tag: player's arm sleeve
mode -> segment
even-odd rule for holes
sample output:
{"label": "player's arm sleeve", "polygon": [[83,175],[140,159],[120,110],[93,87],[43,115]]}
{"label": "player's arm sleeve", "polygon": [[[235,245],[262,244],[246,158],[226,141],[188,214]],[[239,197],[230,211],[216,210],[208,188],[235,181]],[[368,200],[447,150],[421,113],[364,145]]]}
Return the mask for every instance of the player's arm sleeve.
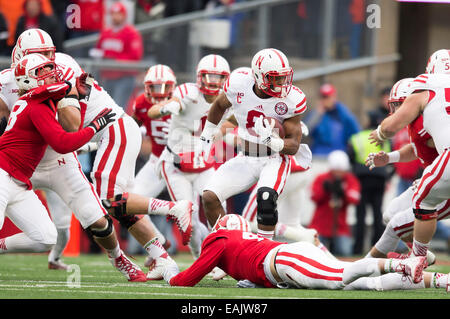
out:
{"label": "player's arm sleeve", "polygon": [[171,286],[194,286],[204,278],[207,274],[211,272],[218,263],[223,252],[225,247],[225,238],[219,238],[214,241],[208,245],[203,246],[201,253],[199,257],[190,267],[171,278],[169,282]]}
{"label": "player's arm sleeve", "polygon": [[76,132],[70,133],[66,132],[57,121],[49,106],[42,104],[34,104],[30,110],[30,114],[32,122],[43,138],[56,152],[63,154],[71,152],[76,150],[88,142],[94,136],[94,131],[92,128],[88,127]]}
{"label": "player's arm sleeve", "polygon": [[238,89],[236,83],[236,82],[240,82],[240,78],[241,74],[234,72],[232,72],[226,81],[223,87],[223,91],[225,95],[229,101],[234,101],[237,99]]}

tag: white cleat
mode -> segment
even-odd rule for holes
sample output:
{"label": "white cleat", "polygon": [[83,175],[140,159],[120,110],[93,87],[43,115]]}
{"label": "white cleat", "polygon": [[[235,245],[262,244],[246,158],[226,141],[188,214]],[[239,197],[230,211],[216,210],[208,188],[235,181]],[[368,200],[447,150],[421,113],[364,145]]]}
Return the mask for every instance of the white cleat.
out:
{"label": "white cleat", "polygon": [[147,280],[164,280],[168,283],[171,278],[179,273],[179,269],[178,266],[173,259],[169,256],[165,257],[159,257],[153,260],[149,268],[149,272],[147,274]]}
{"label": "white cleat", "polygon": [[402,259],[399,265],[398,269],[394,270],[397,272],[403,273],[403,274],[411,277],[414,283],[418,283],[422,280],[423,276],[423,270],[428,266],[427,262],[427,258],[424,256],[418,256],[410,258]]}
{"label": "white cleat", "polygon": [[193,210],[192,206],[193,206],[192,202],[185,200],[181,200],[176,202],[174,206],[169,210],[167,217],[174,220],[177,226],[181,233],[182,237],[182,241],[183,245],[187,245],[189,243],[192,233],[192,216]]}
{"label": "white cleat", "polygon": [[113,266],[117,269],[126,277],[128,281],[133,282],[144,282],[146,281],[146,277],[145,275],[139,267],[126,257],[126,256],[121,250],[121,254],[118,258],[113,258],[109,257],[109,259]]}

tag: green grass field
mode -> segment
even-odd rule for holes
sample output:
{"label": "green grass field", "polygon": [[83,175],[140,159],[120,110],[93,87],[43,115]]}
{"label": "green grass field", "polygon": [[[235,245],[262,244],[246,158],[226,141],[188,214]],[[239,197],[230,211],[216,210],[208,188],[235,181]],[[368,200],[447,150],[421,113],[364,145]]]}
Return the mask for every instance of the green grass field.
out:
{"label": "green grass field", "polygon": [[[105,255],[84,255],[74,258],[64,257],[65,263],[79,266],[80,284],[78,288],[73,279],[75,272],[56,271],[47,269],[47,256],[43,254],[11,254],[0,256],[0,299],[236,299],[240,300],[249,299],[301,299],[305,298],[320,299],[450,299],[444,289],[424,289],[420,290],[375,292],[376,291],[334,291],[290,289],[244,289],[235,287],[236,281],[229,277],[217,282],[208,277],[204,278],[196,287],[170,287],[163,281],[152,281],[144,283],[130,283],[117,271],[112,267]],[[448,255],[438,255],[439,262],[435,265],[428,267],[427,271],[450,272],[450,259]],[[188,267],[193,261],[190,254],[180,253],[174,257],[182,270]],[[136,256],[135,262],[143,267],[144,256]]]}

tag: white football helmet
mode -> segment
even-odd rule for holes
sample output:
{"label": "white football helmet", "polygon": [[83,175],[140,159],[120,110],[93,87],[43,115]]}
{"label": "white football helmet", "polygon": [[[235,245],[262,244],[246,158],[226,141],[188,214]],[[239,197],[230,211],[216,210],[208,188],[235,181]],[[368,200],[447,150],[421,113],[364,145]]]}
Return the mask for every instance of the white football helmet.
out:
{"label": "white football helmet", "polygon": [[287,57],[281,51],[271,48],[264,49],[255,54],[252,60],[251,65],[256,84],[257,84],[258,88],[270,96],[282,98],[286,97],[291,90],[293,78],[293,70],[290,66]]}
{"label": "white football helmet", "polygon": [[214,54],[210,54],[202,58],[199,62],[197,68],[197,84],[200,90],[203,94],[210,95],[218,95],[228,77],[230,73],[230,68],[228,63],[222,56]]}
{"label": "white football helmet", "polygon": [[396,82],[391,89],[390,94],[388,101],[388,104],[390,109],[390,113],[394,113],[397,107],[399,107],[403,102],[411,93],[411,89],[410,85],[414,80],[414,78],[405,78]]}
{"label": "white football helmet", "polygon": [[149,68],[144,79],[144,87],[146,98],[150,100],[154,104],[158,103],[171,98],[172,94],[177,82],[176,77],[174,73],[171,68],[166,65],[159,64],[153,66]]}
{"label": "white football helmet", "polygon": [[427,64],[426,69],[426,73],[431,74],[450,74],[450,50],[442,49],[433,53],[430,57]]}
{"label": "white football helmet", "polygon": [[[55,77],[56,81],[54,82],[59,82],[55,63],[41,54],[33,53],[25,56],[16,63],[14,70],[14,74],[16,82],[19,88],[27,91],[36,88],[40,86],[45,85],[45,79],[51,77]],[[50,70],[46,70],[44,69],[50,66]]]}
{"label": "white football helmet", "polygon": [[46,52],[49,52],[48,58],[53,61],[55,59],[55,55],[56,49],[50,36],[46,31],[39,29],[30,29],[23,31],[18,38],[11,57],[13,66],[24,56],[33,53],[41,53],[46,55]]}
{"label": "white football helmet", "polygon": [[220,218],[219,218],[213,227],[212,232],[218,231],[220,229],[236,230],[240,230],[244,232],[249,232],[251,231],[250,224],[246,219],[239,215],[235,214],[228,214],[224,216]]}

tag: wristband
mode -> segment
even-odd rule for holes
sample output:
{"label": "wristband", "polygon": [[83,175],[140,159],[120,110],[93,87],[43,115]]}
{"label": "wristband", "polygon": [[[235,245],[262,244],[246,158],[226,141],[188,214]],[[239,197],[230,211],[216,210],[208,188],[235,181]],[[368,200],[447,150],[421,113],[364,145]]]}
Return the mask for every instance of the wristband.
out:
{"label": "wristband", "polygon": [[73,106],[79,109],[80,110],[81,108],[78,99],[71,97],[64,97],[66,98],[62,98],[57,104],[57,109],[61,109],[68,106]]}
{"label": "wristband", "polygon": [[387,154],[389,159],[388,158],[388,163],[394,163],[399,162],[400,158],[400,152],[398,151],[394,151],[392,152],[391,152]]}
{"label": "wristband", "polygon": [[386,139],[382,133],[381,132],[381,125],[378,125],[378,126],[376,130],[378,139],[381,141],[387,140]]}

